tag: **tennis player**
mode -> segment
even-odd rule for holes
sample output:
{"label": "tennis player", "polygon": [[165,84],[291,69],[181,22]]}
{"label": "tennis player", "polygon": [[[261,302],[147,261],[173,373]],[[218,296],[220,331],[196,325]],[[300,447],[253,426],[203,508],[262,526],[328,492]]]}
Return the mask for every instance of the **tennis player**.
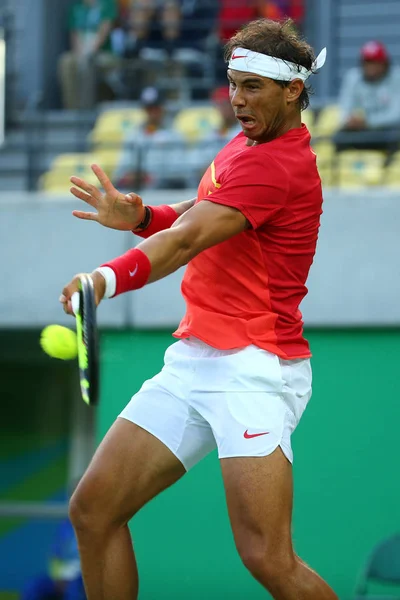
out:
{"label": "tennis player", "polygon": [[[181,288],[188,309],[174,335],[179,340],[166,350],[164,369],[152,379],[145,382],[107,433],[71,500],[70,515],[77,535],[88,600],[124,600],[138,598],[138,573],[127,523],[149,500],[174,483],[214,448],[218,449],[231,524],[238,552],[249,571],[278,600],[337,600],[331,588],[294,553],[291,537],[292,497],[292,460],[291,437],[311,397],[310,349],[304,335],[299,305],[307,291],[305,285],[316,247],[322,204],[321,184],[307,129],[301,122],[301,110],[308,106],[307,78],[325,63],[324,51],[316,60],[312,48],[294,33],[291,24],[262,20],[249,23],[226,44],[231,102],[242,130],[216,157],[200,183],[197,200],[172,206],[144,207],[139,196],[118,194],[99,167],[92,167],[106,193],[74,177],[72,192],[96,208],[99,212],[75,215],[118,229],[132,229],[147,240],[92,272],[97,301],[140,288],[188,264]],[[71,314],[71,295],[78,289],[76,276],[63,290],[60,300]]]}

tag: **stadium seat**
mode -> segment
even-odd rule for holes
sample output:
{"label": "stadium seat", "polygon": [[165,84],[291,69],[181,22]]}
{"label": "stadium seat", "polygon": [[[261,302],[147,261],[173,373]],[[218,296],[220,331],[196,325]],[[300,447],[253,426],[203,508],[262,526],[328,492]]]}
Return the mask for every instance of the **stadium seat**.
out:
{"label": "stadium seat", "polygon": [[[400,596],[400,534],[391,536],[375,546],[363,570],[356,587],[355,595],[352,600],[399,600]],[[399,592],[395,595],[390,592],[372,593],[369,591],[371,583],[384,585],[399,586]]]}
{"label": "stadium seat", "polygon": [[384,163],[386,159],[385,153],[378,151],[356,150],[348,150],[336,154],[333,167],[334,173],[334,180],[338,186],[343,187],[359,188],[368,186],[381,185],[384,180]]}
{"label": "stadium seat", "polygon": [[94,162],[100,166],[111,179],[118,164],[120,156],[120,150],[115,148],[108,149],[100,147],[101,148],[96,149],[95,159]]}
{"label": "stadium seat", "polygon": [[314,112],[309,108],[308,108],[301,113],[302,121],[307,127],[310,132],[312,134],[315,117]]}
{"label": "stadium seat", "polygon": [[89,135],[89,140],[95,147],[111,145],[116,149],[121,145],[126,134],[131,128],[140,126],[145,121],[145,113],[142,109],[134,108],[126,108],[124,109],[115,109],[103,112],[99,116],[92,131]]}
{"label": "stadium seat", "polygon": [[[64,194],[68,194],[71,184],[69,180],[72,173],[64,168],[60,169],[56,169],[53,169],[45,173],[40,177],[38,186],[40,190],[49,193]],[[88,166],[85,170],[83,167],[80,171],[75,173],[75,174],[84,179],[89,183],[93,185],[100,185],[96,177]]]}
{"label": "stadium seat", "polygon": [[319,141],[312,143],[312,147],[317,157],[317,163],[318,169],[322,182],[324,186],[332,186],[334,183],[334,175],[333,168],[335,153],[335,145],[328,141]]}
{"label": "stadium seat", "polygon": [[340,112],[340,108],[336,105],[328,105],[322,108],[314,124],[313,131],[314,136],[324,136],[328,137],[335,133],[339,129]]}
{"label": "stadium seat", "polygon": [[384,176],[384,184],[390,187],[394,187],[399,188],[400,186],[400,163],[394,163],[389,166],[385,169]]}
{"label": "stadium seat", "polygon": [[329,141],[317,141],[314,143],[312,143],[312,148],[316,154],[317,158],[317,163],[320,168],[333,165],[333,163],[336,152],[335,145]]}
{"label": "stadium seat", "polygon": [[216,128],[220,127],[222,124],[222,118],[217,108],[211,107],[194,107],[181,110],[176,116],[173,122],[173,128],[177,131],[189,142],[194,142],[200,139]]}
{"label": "stadium seat", "polygon": [[91,153],[66,153],[58,155],[52,162],[51,165],[51,169],[62,170],[64,169],[70,172],[71,176],[75,172],[84,169],[92,164],[96,161],[96,157]]}
{"label": "stadium seat", "polygon": [[[117,165],[120,154],[118,150],[107,150],[100,147],[95,154],[88,152],[83,152],[60,154],[53,160],[49,173],[45,175],[42,181],[42,186],[50,187],[52,189],[65,189],[66,181],[73,175],[87,179],[90,183],[99,184],[90,167],[93,163],[98,164],[111,179]],[[60,185],[59,181],[63,182]]]}

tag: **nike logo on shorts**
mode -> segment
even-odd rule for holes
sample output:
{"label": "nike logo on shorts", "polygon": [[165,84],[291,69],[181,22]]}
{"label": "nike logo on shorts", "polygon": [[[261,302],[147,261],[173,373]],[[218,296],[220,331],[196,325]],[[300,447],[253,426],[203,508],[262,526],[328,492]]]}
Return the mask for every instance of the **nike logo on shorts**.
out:
{"label": "nike logo on shorts", "polygon": [[244,433],[244,438],[246,439],[250,439],[255,438],[261,436],[267,435],[270,433],[268,432],[259,433],[253,434],[249,434],[247,429]]}

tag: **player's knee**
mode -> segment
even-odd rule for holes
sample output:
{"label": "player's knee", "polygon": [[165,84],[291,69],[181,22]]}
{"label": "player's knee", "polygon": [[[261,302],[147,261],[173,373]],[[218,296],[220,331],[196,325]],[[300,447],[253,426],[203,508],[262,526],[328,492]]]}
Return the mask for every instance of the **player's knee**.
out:
{"label": "player's knee", "polygon": [[112,528],[113,524],[117,524],[118,520],[114,514],[112,502],[108,501],[106,491],[107,487],[106,482],[101,480],[101,477],[91,474],[86,474],[70,499],[69,506],[69,517],[78,535],[89,532],[92,534],[99,533],[103,533]]}
{"label": "player's knee", "polygon": [[237,547],[242,561],[245,566],[255,578],[264,582],[269,582],[272,586],[283,577],[288,577],[290,573],[295,567],[295,558],[290,544],[281,544],[271,543],[261,537],[250,535]]}
{"label": "player's knee", "polygon": [[92,506],[90,495],[86,490],[82,490],[78,488],[73,494],[69,502],[69,517],[73,526],[76,531],[81,531],[90,528],[91,522],[94,516],[91,510]]}

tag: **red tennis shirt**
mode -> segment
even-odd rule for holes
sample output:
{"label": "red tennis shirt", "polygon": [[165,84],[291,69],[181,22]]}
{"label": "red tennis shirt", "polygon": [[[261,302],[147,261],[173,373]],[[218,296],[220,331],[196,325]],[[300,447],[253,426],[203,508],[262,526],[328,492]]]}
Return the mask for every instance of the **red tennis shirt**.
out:
{"label": "red tennis shirt", "polygon": [[174,336],[178,338],[194,336],[218,349],[232,349],[253,344],[286,359],[303,358],[311,356],[308,343],[303,336],[303,323],[299,306],[307,291],[305,284],[315,254],[322,207],[321,183],[316,164],[316,157],[310,146],[310,135],[305,125],[290,131],[273,141],[254,146],[246,146],[247,139],[242,132],[225,146],[208,169],[200,182],[197,201],[206,200],[238,209],[249,221],[251,228],[200,253],[188,264],[182,283],[182,291],[188,309]]}

